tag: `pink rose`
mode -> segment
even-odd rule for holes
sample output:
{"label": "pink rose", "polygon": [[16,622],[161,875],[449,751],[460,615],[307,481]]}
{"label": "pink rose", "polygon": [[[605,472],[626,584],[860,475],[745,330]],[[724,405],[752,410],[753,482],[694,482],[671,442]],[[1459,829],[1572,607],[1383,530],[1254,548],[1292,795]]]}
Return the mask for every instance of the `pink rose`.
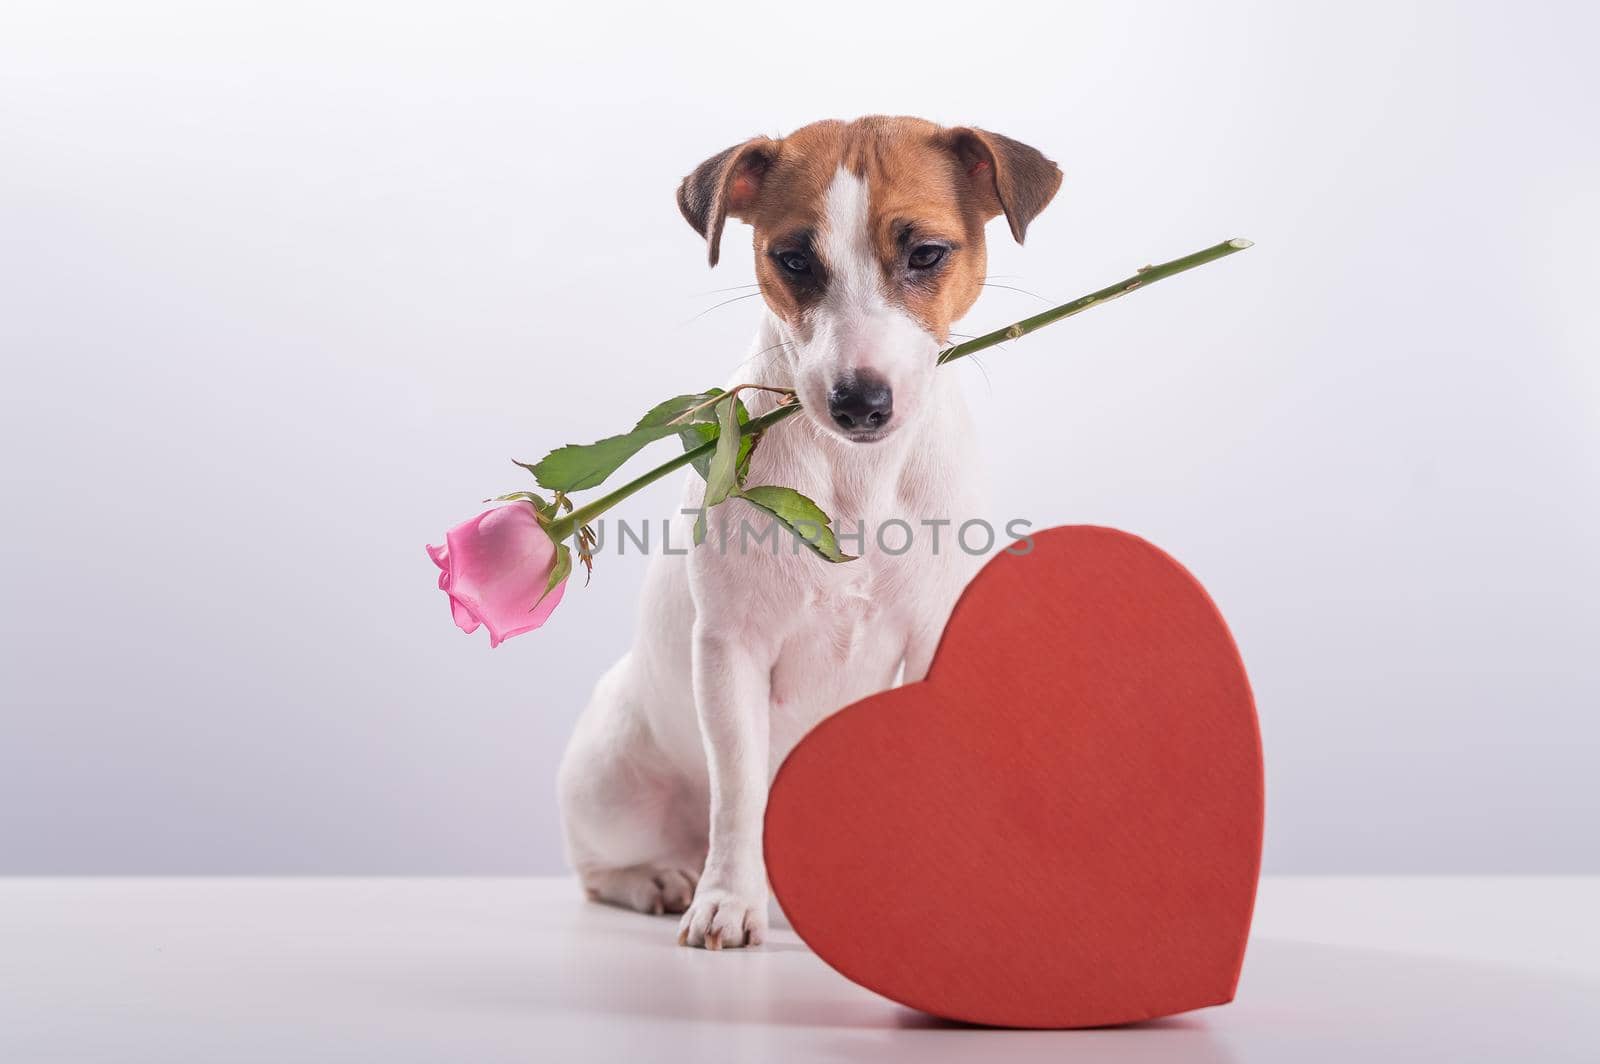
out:
{"label": "pink rose", "polygon": [[447,531],[444,546],[427,545],[427,552],[442,571],[437,585],[450,596],[453,619],[464,632],[473,633],[480,623],[488,627],[491,648],[509,638],[541,627],[560,602],[567,579],[545,592],[557,559],[556,545],[542,527],[530,502],[516,502],[483,513]]}

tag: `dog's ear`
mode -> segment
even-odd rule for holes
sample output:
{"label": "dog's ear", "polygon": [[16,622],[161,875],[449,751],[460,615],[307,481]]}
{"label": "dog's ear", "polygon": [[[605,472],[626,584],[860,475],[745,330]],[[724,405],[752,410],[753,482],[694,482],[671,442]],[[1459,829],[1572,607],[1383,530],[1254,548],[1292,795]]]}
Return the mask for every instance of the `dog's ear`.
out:
{"label": "dog's ear", "polygon": [[767,171],[776,155],[778,143],[768,138],[755,138],[730,148],[705,161],[683,180],[677,192],[678,205],[685,219],[707,241],[709,264],[714,267],[718,262],[721,235],[726,217],[743,218],[754,205]]}
{"label": "dog's ear", "polygon": [[1049,204],[1061,184],[1062,176],[1057,166],[1036,149],[1007,137],[976,128],[963,127],[949,130],[950,146],[971,185],[970,192],[976,199],[985,221],[1004,212],[1016,242],[1022,243],[1029,223]]}

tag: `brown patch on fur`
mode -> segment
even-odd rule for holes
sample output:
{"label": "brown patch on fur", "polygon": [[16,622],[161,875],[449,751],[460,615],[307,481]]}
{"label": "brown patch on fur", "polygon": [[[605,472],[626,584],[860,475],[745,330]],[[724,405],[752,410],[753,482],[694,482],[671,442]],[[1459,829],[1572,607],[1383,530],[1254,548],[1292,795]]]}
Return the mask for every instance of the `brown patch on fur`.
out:
{"label": "brown patch on fur", "polygon": [[984,202],[986,219],[1003,212],[1016,242],[1023,243],[1028,224],[1047,206],[1059,188],[1062,177],[1056,165],[1034,148],[1005,136],[974,128],[957,128],[949,131],[949,143],[967,174],[973,194]]}
{"label": "brown patch on fur", "polygon": [[[964,315],[978,297],[986,267],[984,223],[1004,212],[1019,243],[1029,223],[1053,197],[1062,179],[1058,169],[1038,151],[1011,139],[973,128],[948,129],[917,118],[873,116],[851,122],[825,121],[803,127],[781,140],[753,139],[706,160],[679,188],[679,204],[686,218],[708,240],[710,261],[715,264],[725,215],[752,224],[759,287],[772,311],[792,326],[802,328],[806,311],[825,294],[828,263],[817,258],[808,240],[822,225],[827,189],[841,167],[868,183],[870,236],[879,261],[885,298],[903,307],[944,343],[951,323]],[[906,258],[918,245],[932,242],[951,248],[938,267],[924,271],[910,270]],[[796,277],[779,264],[776,254],[801,249],[813,260],[813,277]]]}
{"label": "brown patch on fur", "polygon": [[728,213],[740,218],[758,196],[763,179],[778,143],[766,138],[753,138],[745,143],[729,148],[704,162],[679,185],[677,200],[680,211],[695,230],[707,239],[709,265],[714,267],[718,262],[722,230]]}

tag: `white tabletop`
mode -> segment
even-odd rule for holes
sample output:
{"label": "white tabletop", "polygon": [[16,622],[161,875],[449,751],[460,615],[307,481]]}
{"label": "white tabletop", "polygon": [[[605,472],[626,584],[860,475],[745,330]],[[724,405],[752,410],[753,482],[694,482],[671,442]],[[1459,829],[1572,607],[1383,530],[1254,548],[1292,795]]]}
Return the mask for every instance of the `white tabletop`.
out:
{"label": "white tabletop", "polygon": [[320,1062],[509,1061],[1011,1060],[1178,1061],[1188,1064],[1420,1061],[1600,1061],[1600,878],[1326,878],[1266,879],[1238,999],[1230,1005],[1130,1028],[1057,1032],[998,1031],[949,1025],[906,1010],[842,979],[784,930],[759,950],[708,953],[675,946],[673,922],[583,903],[570,880],[541,879],[0,879],[0,1061]]}

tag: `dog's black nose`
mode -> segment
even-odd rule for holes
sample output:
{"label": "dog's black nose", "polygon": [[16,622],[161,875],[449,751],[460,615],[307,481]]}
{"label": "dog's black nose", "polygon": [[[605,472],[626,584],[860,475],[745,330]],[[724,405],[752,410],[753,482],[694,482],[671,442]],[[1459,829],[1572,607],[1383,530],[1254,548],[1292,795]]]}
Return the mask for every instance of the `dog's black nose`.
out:
{"label": "dog's black nose", "polygon": [[867,432],[880,429],[890,421],[893,412],[892,391],[887,382],[874,374],[860,374],[843,379],[832,388],[828,397],[829,413],[842,429],[854,432]]}

